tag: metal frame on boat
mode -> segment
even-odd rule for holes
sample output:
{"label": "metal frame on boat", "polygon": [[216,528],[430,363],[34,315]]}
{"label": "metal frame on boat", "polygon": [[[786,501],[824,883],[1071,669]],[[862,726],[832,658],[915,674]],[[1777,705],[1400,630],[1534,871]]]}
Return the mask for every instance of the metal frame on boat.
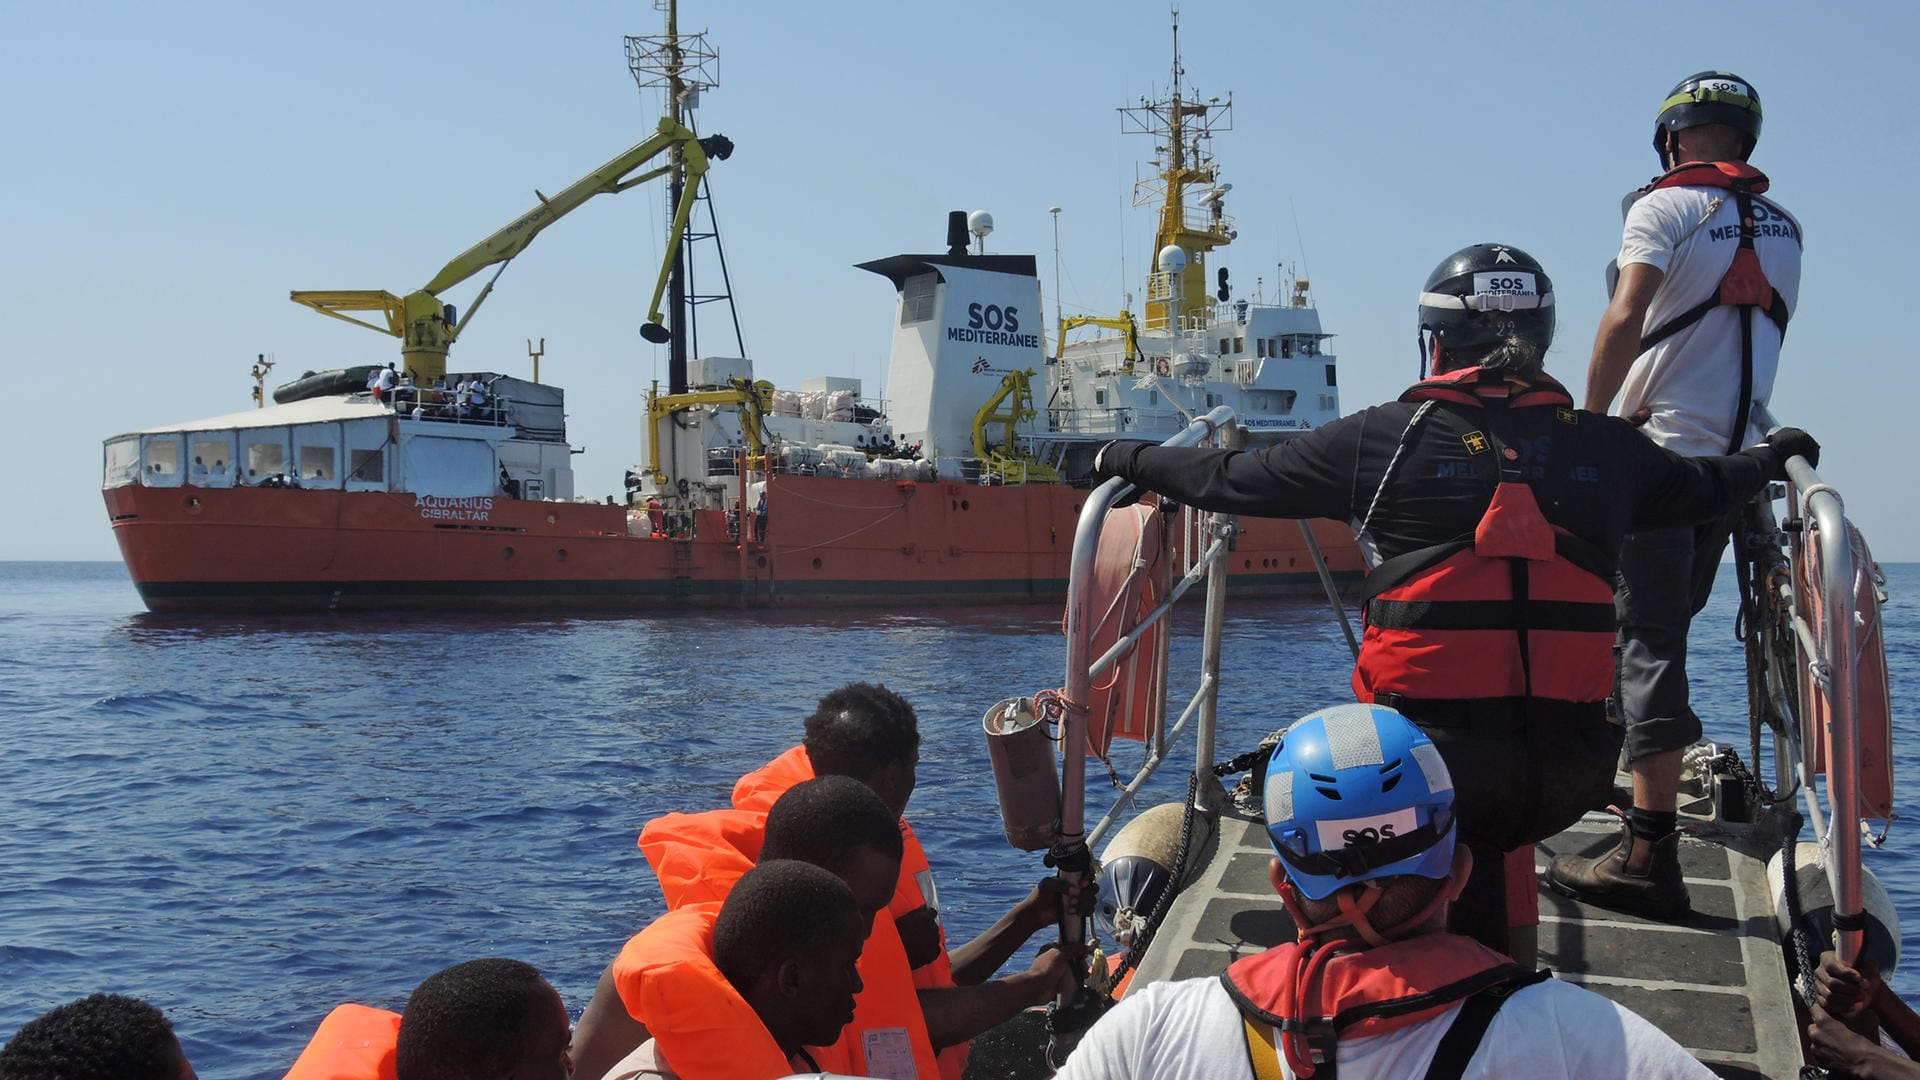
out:
{"label": "metal frame on boat", "polygon": [[[1860,861],[1867,809],[1891,814],[1890,801],[1862,803],[1862,742],[1889,791],[1892,777],[1883,744],[1888,717],[1860,710],[1865,689],[1884,701],[1885,664],[1863,663],[1860,624],[1873,625],[1883,593],[1860,587],[1869,571],[1881,583],[1838,495],[1802,457],[1788,461],[1789,484],[1756,498],[1736,539],[1755,586],[1743,600],[1743,638],[1747,645],[1754,758],[1759,756],[1761,726],[1772,730],[1774,790],[1759,785],[1734,753],[1713,746],[1691,755],[1690,803],[1700,838],[1726,850],[1731,917],[1711,928],[1672,928],[1628,921],[1597,910],[1556,915],[1561,943],[1590,932],[1655,939],[1655,950],[1670,948],[1661,932],[1712,934],[1739,939],[1723,950],[1743,972],[1744,984],[1712,986],[1714,1003],[1743,991],[1755,1014],[1751,1045],[1717,1045],[1686,1030],[1686,1009],[1719,1007],[1688,1004],[1688,985],[1671,970],[1591,971],[1568,959],[1581,949],[1559,949],[1559,973],[1635,1007],[1644,990],[1677,991],[1662,1000],[1680,1003],[1648,1016],[1724,1075],[1771,1075],[1804,1063],[1805,1002],[1788,989],[1789,973],[1797,973],[1805,996],[1811,985],[1807,909],[1823,904],[1837,955],[1851,962],[1880,934],[1897,955],[1899,929],[1893,912],[1868,910],[1878,887]],[[1173,756],[1168,744],[1193,724],[1194,766],[1184,815],[1246,816],[1241,834],[1220,832],[1209,865],[1205,853],[1182,850],[1169,870],[1176,885],[1191,878],[1187,896],[1157,906],[1154,923],[1135,942],[1135,953],[1151,950],[1139,977],[1163,978],[1194,971],[1195,965],[1152,955],[1185,951],[1196,942],[1154,931],[1179,922],[1178,908],[1219,900],[1233,859],[1269,854],[1257,817],[1223,805],[1214,765],[1225,597],[1223,568],[1236,525],[1232,516],[1179,509],[1177,527],[1204,541],[1180,545],[1187,555],[1167,596],[1095,657],[1094,561],[1109,511],[1132,491],[1116,478],[1089,493],[1074,541],[1066,615],[1067,655],[1063,687],[1037,708],[1059,722],[1061,754],[1059,822],[1048,859],[1064,877],[1084,885],[1100,872],[1091,850],[1106,838],[1152,775]],[[1180,598],[1205,581],[1198,683],[1175,719],[1149,732],[1146,761],[1091,830],[1086,825],[1089,702],[1096,681],[1142,641],[1159,651],[1153,659],[1164,672],[1169,636],[1149,634]],[[1803,800],[1829,899],[1800,897],[1809,877],[1784,861],[1773,897],[1751,897],[1770,848],[1794,851],[1802,818],[1787,809],[1796,793]],[[1084,1023],[1099,1011],[1082,990],[1079,1000],[1065,994],[1052,1011],[1048,1057],[1057,1064],[1070,1052]],[[1231,444],[1236,438],[1233,411],[1223,405],[1162,445]],[[1755,925],[1786,925],[1792,933],[1753,941]],[[1087,928],[1070,918],[1062,939],[1079,944]],[[1160,679],[1158,717],[1167,717],[1167,681]],[[1256,909],[1262,899],[1241,893],[1226,897]],[[1785,497],[1788,517],[1777,523],[1772,503]],[[1347,616],[1328,578],[1329,595],[1344,626]],[[1753,919],[1768,907],[1793,914]],[[1761,409],[1755,415],[1770,429],[1774,419]],[[1881,679],[1882,686],[1862,688],[1861,679]]]}

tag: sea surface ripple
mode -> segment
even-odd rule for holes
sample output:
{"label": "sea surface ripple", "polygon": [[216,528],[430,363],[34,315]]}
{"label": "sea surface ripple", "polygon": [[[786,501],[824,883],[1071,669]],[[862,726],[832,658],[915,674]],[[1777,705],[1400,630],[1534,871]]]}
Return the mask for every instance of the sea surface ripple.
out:
{"label": "sea surface ripple", "polygon": [[[528,960],[548,975],[576,1016],[618,945],[663,908],[658,888],[634,844],[640,825],[662,812],[723,806],[735,778],[797,742],[801,719],[821,694],[852,679],[882,680],[916,704],[925,746],[910,817],[930,849],[951,938],[968,941],[1047,872],[1038,859],[1003,842],[979,718],[995,700],[1060,685],[1064,650],[1054,606],[923,612],[726,613],[638,618],[166,618],[144,614],[121,566],[110,563],[0,563],[0,929],[0,1038],[52,1005],[103,989],[146,997],[169,1013],[202,1077],[279,1078],[329,1009],[347,1000],[396,1010],[425,975],[456,961],[495,954]],[[1348,696],[1345,640],[1321,604],[1302,601],[1237,605],[1226,631],[1219,756],[1223,761],[1298,714]],[[1920,756],[1908,704],[1920,682],[1920,565],[1895,565],[1886,615],[1895,691],[1901,813],[1913,821]],[[1746,751],[1730,574],[1726,572],[1695,641],[1696,698],[1713,734]],[[1887,846],[1868,858],[1908,921],[1908,949],[1920,931],[1918,840],[1897,823]],[[1178,797],[1190,748],[1148,788],[1146,802]],[[1100,767],[1089,770],[1089,800],[1102,807],[1112,791]],[[1193,646],[1176,649],[1175,673],[1198,667]],[[1911,998],[1920,976],[1901,969],[1892,982]],[[1114,758],[1129,775],[1141,754],[1129,743]]]}

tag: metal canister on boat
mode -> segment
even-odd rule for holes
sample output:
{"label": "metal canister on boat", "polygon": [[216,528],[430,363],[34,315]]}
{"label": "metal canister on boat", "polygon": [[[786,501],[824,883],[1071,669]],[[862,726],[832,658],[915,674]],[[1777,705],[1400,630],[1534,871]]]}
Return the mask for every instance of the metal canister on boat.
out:
{"label": "metal canister on boat", "polygon": [[1061,811],[1059,779],[1054,770],[1054,746],[1030,699],[1015,697],[998,703],[985,712],[983,723],[994,776],[1005,838],[1016,849],[1031,851],[1048,849],[1056,839]]}

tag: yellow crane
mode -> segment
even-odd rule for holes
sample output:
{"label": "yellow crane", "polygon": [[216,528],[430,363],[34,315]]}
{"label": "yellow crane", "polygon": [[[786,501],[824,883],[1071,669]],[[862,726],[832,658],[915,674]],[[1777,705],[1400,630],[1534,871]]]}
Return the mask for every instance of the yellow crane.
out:
{"label": "yellow crane", "polygon": [[[702,138],[670,118],[663,118],[653,135],[550,198],[536,190],[539,205],[453,259],[423,287],[402,297],[380,290],[292,291],[290,298],[321,313],[402,339],[402,367],[425,384],[445,374],[448,350],[488,296],[505,264],[525,249],[541,231],[597,194],[615,194],[684,167],[686,181],[675,211],[662,265],[652,294],[642,335],[652,342],[665,342],[668,336],[659,307],[678,248],[699,189],[699,181],[714,160],[727,160],[734,147],[722,134]],[[497,264],[501,266],[468,307],[463,319],[438,294]],[[672,153],[674,160],[636,175],[630,175],[663,153]],[[348,312],[382,312],[385,326],[343,313]]]}

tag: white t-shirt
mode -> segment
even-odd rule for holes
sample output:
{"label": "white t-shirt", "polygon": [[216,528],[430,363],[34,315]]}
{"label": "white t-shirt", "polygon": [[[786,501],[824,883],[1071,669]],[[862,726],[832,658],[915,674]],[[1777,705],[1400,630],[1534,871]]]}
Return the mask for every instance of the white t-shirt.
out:
{"label": "white t-shirt", "polygon": [[[1550,979],[1515,993],[1495,1016],[1465,1071],[1466,1080],[1524,1077],[1529,1080],[1710,1079],[1714,1074],[1653,1025],[1608,999],[1570,983]],[[1132,991],[1088,1032],[1055,1080],[1254,1080],[1241,1015],[1217,977],[1150,984]],[[1455,1006],[1431,1020],[1386,1034],[1341,1041],[1336,1053],[1341,1080],[1421,1077],[1459,1008]],[[1294,1076],[1281,1057],[1283,1075]]]}
{"label": "white t-shirt", "polygon": [[[1693,325],[1670,336],[1636,359],[1622,385],[1621,415],[1631,415],[1645,406],[1653,415],[1643,430],[1657,443],[1672,451],[1692,456],[1724,454],[1727,449],[1741,381],[1741,309],[1718,306]],[[1642,333],[1655,331],[1715,293],[1739,246],[1739,213],[1731,191],[1716,188],[1680,187],[1657,190],[1635,201],[1627,213],[1618,265],[1648,264],[1666,274],[1648,309]],[[1790,313],[1797,308],[1802,243],[1798,223],[1764,196],[1755,196],[1756,252],[1768,281],[1784,298]],[[1753,313],[1753,398],[1764,403],[1770,398],[1779,357],[1782,335],[1762,311]],[[1742,446],[1761,442],[1765,432],[1750,427]]]}
{"label": "white t-shirt", "polygon": [[678,1074],[673,1072],[658,1055],[655,1040],[648,1039],[605,1072],[599,1080],[678,1080]]}

